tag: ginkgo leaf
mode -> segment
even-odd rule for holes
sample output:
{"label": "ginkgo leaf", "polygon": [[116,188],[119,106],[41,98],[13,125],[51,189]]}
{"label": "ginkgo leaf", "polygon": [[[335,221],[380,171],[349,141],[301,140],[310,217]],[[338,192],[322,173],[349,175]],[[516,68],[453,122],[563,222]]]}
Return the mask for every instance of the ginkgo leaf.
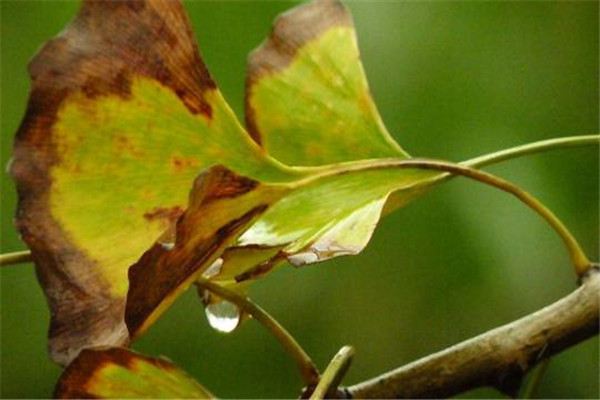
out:
{"label": "ginkgo leaf", "polygon": [[[315,132],[305,143],[340,144],[341,152],[329,150],[299,163],[313,167],[289,167],[268,156],[246,133],[212,81],[198,53],[185,12],[179,2],[167,0],[101,1],[87,0],[72,23],[56,38],[47,43],[29,66],[33,82],[27,112],[16,137],[12,167],[19,195],[17,225],[31,251],[51,309],[50,352],[53,359],[66,365],[84,348],[102,345],[124,345],[142,333],[201,274],[211,275],[215,281],[241,291],[284,259],[298,265],[359,251],[367,244],[389,193],[399,190],[406,200],[428,187],[440,174],[400,168],[395,165],[407,156],[389,137],[370,99],[361,66],[356,59],[349,78],[351,93],[363,99],[339,99],[331,124],[346,120],[350,145],[342,145],[338,130]],[[325,20],[296,54],[310,57],[309,51],[327,52],[336,37],[358,58],[353,32],[347,15],[341,25],[330,30]],[[357,143],[366,151],[359,156],[387,158],[315,167],[322,162],[347,161]],[[320,7],[332,7],[331,18],[347,12],[336,3],[318,2],[308,6],[314,12]],[[323,89],[332,101],[342,92]],[[256,94],[260,90],[264,77],[256,80]],[[306,15],[300,8],[289,16],[300,15]],[[255,107],[258,122],[263,111]],[[301,67],[291,74],[305,73]]]}
{"label": "ginkgo leaf", "polygon": [[408,156],[388,133],[372,99],[360,58],[356,36],[351,15],[342,3],[336,0],[317,0],[297,7],[279,16],[276,20],[269,38],[249,56],[246,86],[246,122],[249,133],[271,155],[289,165],[321,165],[362,159],[383,158],[404,158]]}
{"label": "ginkgo leaf", "polygon": [[148,357],[122,348],[121,347],[85,349],[67,366],[56,385],[54,398],[104,398],[108,399],[121,398],[191,398],[210,399],[215,397],[199,383],[173,364],[165,359]]}
{"label": "ginkgo leaf", "polygon": [[51,308],[50,349],[52,359],[67,364],[83,347],[106,344],[126,344],[128,337],[123,321],[124,301],[128,288],[127,269],[162,236],[166,241],[176,221],[186,208],[188,192],[195,177],[211,164],[223,163],[250,176],[259,176],[263,180],[286,180],[303,175],[285,168],[265,155],[249,138],[216,88],[199,55],[182,5],[177,1],[137,0],[133,1],[86,1],[74,21],[56,38],[47,43],[30,64],[32,87],[27,111],[16,137],[11,171],[17,183],[19,203],[16,221],[23,238],[30,247]]}

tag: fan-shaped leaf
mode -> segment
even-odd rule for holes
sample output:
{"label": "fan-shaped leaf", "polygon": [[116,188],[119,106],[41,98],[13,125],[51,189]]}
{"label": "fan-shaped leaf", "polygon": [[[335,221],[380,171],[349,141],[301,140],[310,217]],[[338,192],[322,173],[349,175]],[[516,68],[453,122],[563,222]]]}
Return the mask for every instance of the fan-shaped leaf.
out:
{"label": "fan-shaped leaf", "polygon": [[360,57],[351,15],[339,1],[319,0],[296,7],[276,18],[270,37],[249,56],[246,90],[246,118],[248,129],[253,138],[274,157],[290,165],[321,165],[354,160],[386,157],[407,158],[406,154],[387,132],[371,97]]}
{"label": "fan-shaped leaf", "polygon": [[198,54],[186,15],[179,1],[134,0],[130,1],[86,1],[75,19],[60,36],[47,43],[31,63],[32,88],[26,115],[16,137],[12,167],[19,195],[18,227],[31,250],[51,308],[50,347],[52,356],[57,362],[68,363],[82,347],[106,344],[125,344],[128,339],[123,321],[124,299],[128,289],[127,270],[166,231],[172,230],[176,221],[186,208],[189,189],[198,173],[214,163],[224,163],[251,176],[280,180],[296,176],[269,158],[250,140],[217,90]]}
{"label": "fan-shaped leaf", "polygon": [[[87,1],[64,33],[46,44],[31,63],[32,89],[26,115],[16,137],[12,170],[19,192],[17,224],[32,253],[51,309],[50,348],[53,359],[68,364],[82,348],[101,345],[122,345],[143,332],[200,273],[238,291],[285,259],[297,265],[360,251],[367,244],[388,195],[397,190],[407,200],[432,183],[440,174],[398,168],[398,163],[408,157],[386,132],[370,96],[360,62],[351,20],[344,7],[334,1],[317,1],[292,11],[277,22],[272,37],[251,57],[248,102],[250,129],[265,148],[290,163],[309,167],[289,167],[272,158],[246,134],[212,81],[196,49],[187,18],[180,2],[165,0]],[[373,160],[347,162],[361,157]],[[342,161],[347,163],[317,166]]]}

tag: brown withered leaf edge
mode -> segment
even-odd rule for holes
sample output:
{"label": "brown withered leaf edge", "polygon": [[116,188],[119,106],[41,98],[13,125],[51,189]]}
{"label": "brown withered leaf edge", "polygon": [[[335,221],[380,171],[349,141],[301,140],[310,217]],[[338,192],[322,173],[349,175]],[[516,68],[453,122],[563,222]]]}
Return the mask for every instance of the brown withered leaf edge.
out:
{"label": "brown withered leaf edge", "polygon": [[52,186],[51,167],[60,161],[52,140],[52,127],[56,119],[58,110],[69,95],[81,91],[89,98],[115,94],[126,99],[130,94],[130,83],[133,76],[144,76],[155,80],[170,88],[180,97],[191,113],[202,113],[210,118],[212,107],[203,99],[203,93],[215,85],[199,55],[185,11],[179,1],[159,0],[96,1],[86,0],[72,23],[57,37],[46,44],[28,66],[32,83],[26,114],[15,137],[14,156],[10,171],[16,182],[18,197],[16,224],[24,240],[31,249],[39,281],[44,288],[51,312],[49,333],[51,358],[65,365],[84,347],[108,344],[127,344],[128,336],[123,321],[124,299],[110,297],[107,287],[95,269],[95,262],[76,246],[50,213],[49,194]]}

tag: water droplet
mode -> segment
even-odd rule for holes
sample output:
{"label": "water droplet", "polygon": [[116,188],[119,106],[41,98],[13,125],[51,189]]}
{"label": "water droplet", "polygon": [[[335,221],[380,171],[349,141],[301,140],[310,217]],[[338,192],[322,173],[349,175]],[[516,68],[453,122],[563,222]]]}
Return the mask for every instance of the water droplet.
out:
{"label": "water droplet", "polygon": [[220,273],[224,262],[223,258],[218,258],[203,272],[202,277],[206,279],[209,279],[219,274]]}
{"label": "water droplet", "polygon": [[205,311],[208,321],[212,328],[220,332],[229,333],[236,329],[240,321],[240,310],[236,305],[228,301],[219,301],[221,302],[210,304],[205,307]]}

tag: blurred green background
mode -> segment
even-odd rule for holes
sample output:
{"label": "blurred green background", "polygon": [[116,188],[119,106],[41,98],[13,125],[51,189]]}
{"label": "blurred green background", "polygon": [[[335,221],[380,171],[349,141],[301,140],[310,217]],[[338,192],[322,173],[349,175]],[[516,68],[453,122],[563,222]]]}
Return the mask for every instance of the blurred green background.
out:
{"label": "blurred green background", "polygon": [[[252,296],[288,328],[322,368],[343,344],[354,344],[358,354],[345,382],[355,383],[534,311],[575,289],[575,280],[565,251],[557,236],[538,217],[508,195],[459,178],[382,221],[369,247],[360,255],[297,269],[286,267],[255,286]],[[458,160],[519,144],[554,137],[598,132],[598,2],[348,2],[356,23],[363,59],[374,96],[389,129],[406,150],[415,155]],[[168,356],[221,397],[297,397],[301,384],[293,363],[263,328],[251,321],[229,336],[217,334],[208,327],[197,295],[190,290],[134,347],[143,353]],[[1,269],[1,397],[48,397],[61,370],[46,358],[47,307],[31,266],[23,265]],[[598,148],[584,148],[533,156],[494,167],[489,170],[517,183],[539,197],[567,223],[592,258],[598,260]],[[191,1],[186,3],[205,61],[233,108],[241,116],[246,54],[266,37],[273,17],[295,4],[288,2],[217,2]],[[5,1],[1,3],[1,125],[2,167],[10,156],[12,138],[24,112],[28,89],[27,62],[43,42],[58,33],[78,9],[75,1]],[[542,383],[539,396],[598,398],[599,350],[597,337],[554,358]],[[1,251],[24,249],[11,224],[16,200],[12,182],[2,169],[1,190]],[[501,397],[490,389],[464,394],[469,397]]]}

